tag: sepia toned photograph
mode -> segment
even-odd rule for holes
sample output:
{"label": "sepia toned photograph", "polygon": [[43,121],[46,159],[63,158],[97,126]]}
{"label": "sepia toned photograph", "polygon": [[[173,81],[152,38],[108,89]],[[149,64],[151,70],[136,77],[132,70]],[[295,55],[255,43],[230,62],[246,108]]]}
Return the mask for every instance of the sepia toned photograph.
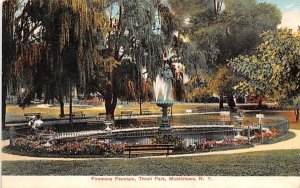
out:
{"label": "sepia toned photograph", "polygon": [[300,188],[300,0],[1,0],[1,114],[1,188],[12,188],[59,187],[64,188],[135,187],[235,187]]}

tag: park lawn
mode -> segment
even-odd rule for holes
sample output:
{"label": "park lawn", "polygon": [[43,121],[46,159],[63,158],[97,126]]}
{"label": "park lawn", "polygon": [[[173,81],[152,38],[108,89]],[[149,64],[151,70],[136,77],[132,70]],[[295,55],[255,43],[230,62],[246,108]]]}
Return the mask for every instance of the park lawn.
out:
{"label": "park lawn", "polygon": [[300,130],[300,122],[296,123],[290,123],[290,129]]}
{"label": "park lawn", "polygon": [[[60,108],[57,106],[50,107],[48,108],[38,107],[34,105],[23,109],[18,106],[8,105],[7,108],[7,121],[24,120],[24,114],[27,113],[37,113],[37,112],[42,114],[44,119],[58,118],[60,113]],[[104,106],[73,106],[73,112],[81,111],[88,117],[96,117],[100,113],[106,112]],[[198,106],[203,106],[206,104],[184,103],[175,103],[172,108],[173,113],[185,113],[187,109],[191,109],[195,111]],[[140,112],[138,103],[130,103],[124,102],[117,106],[115,112],[115,116],[119,116],[122,110],[129,110],[133,111],[133,114],[139,114]],[[142,103],[142,109],[149,109],[153,113],[160,113],[161,108],[157,107],[156,104],[150,103]],[[216,108],[218,104],[211,104],[205,106],[208,108]],[[69,107],[67,106],[64,108],[66,115],[69,111]]]}
{"label": "park lawn", "polygon": [[200,156],[173,158],[154,158],[144,159],[140,158],[132,159],[104,159],[86,160],[64,161],[46,160],[48,161],[2,161],[2,174],[5,175],[96,175],[100,176],[109,175],[115,176],[130,175],[139,176],[137,175],[150,176],[156,175],[163,176],[248,176],[300,176],[300,149],[296,150],[281,150],[225,155]]}

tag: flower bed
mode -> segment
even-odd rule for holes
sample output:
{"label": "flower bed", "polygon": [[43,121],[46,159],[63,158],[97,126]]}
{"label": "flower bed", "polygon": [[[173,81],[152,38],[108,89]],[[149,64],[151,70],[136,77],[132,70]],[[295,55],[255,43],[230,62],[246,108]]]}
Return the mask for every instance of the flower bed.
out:
{"label": "flower bed", "polygon": [[106,156],[122,154],[124,150],[124,146],[120,144],[112,144],[96,139],[86,139],[82,141],[68,142],[58,142],[50,144],[51,143],[45,143],[45,141],[38,141],[30,140],[23,138],[18,138],[13,141],[11,146],[15,149],[22,152],[35,153],[52,154],[71,155],[97,155]]}
{"label": "flower bed", "polygon": [[250,144],[247,140],[239,141],[235,141],[231,136],[227,136],[221,141],[210,140],[202,139],[198,141],[200,142],[196,142],[194,146],[192,146],[192,149],[196,150],[205,151],[218,150],[222,150],[222,148],[226,148],[228,149],[232,148],[233,149],[237,147],[242,147],[250,145]]}
{"label": "flower bed", "polygon": [[262,133],[262,135],[261,135],[257,132],[254,133],[254,136],[252,141],[255,142],[260,142],[261,140],[261,136],[262,138],[265,144],[266,143],[267,143],[274,138],[279,137],[279,136],[283,136],[284,135],[280,135],[279,131],[278,130],[274,128],[271,128],[267,131]]}

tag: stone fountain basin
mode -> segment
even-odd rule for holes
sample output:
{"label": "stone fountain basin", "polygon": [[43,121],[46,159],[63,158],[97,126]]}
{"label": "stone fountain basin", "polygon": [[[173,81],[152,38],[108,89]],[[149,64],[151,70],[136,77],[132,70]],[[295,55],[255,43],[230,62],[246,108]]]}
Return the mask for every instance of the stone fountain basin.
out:
{"label": "stone fountain basin", "polygon": [[170,107],[176,102],[174,101],[158,101],[154,102],[156,105],[163,108],[164,107]]}

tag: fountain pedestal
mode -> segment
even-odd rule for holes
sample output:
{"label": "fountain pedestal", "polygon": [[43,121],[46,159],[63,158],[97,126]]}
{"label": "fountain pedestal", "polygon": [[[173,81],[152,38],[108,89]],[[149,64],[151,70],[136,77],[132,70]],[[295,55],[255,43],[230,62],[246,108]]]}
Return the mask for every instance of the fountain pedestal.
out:
{"label": "fountain pedestal", "polygon": [[169,123],[168,112],[168,108],[172,106],[173,104],[173,102],[168,103],[166,102],[157,102],[156,105],[162,108],[163,115],[162,113],[162,120],[161,124],[159,128],[159,132],[162,133],[167,134],[165,133],[169,133],[173,130],[172,129]]}

